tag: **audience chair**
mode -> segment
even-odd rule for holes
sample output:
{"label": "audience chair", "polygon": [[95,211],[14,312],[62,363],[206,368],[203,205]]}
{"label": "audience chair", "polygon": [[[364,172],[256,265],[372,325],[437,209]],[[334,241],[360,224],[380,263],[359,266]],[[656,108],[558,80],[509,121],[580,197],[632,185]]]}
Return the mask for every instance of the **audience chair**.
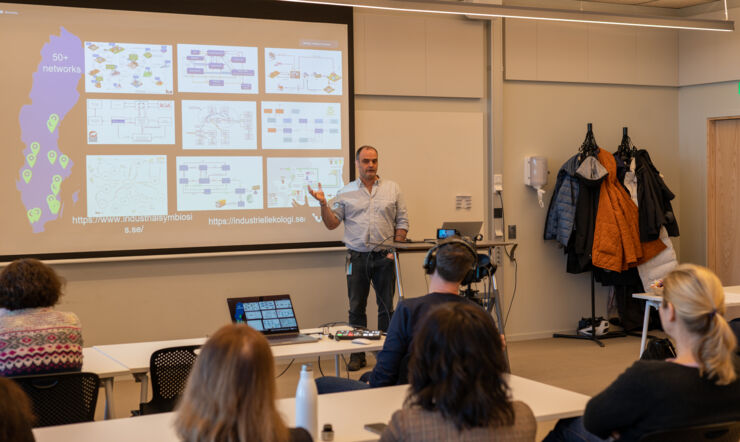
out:
{"label": "audience chair", "polygon": [[740,441],[740,421],[703,425],[666,430],[650,433],[641,438],[639,442],[736,442]]}
{"label": "audience chair", "polygon": [[100,387],[100,380],[97,374],[84,372],[72,372],[51,374],[20,376],[10,378],[19,384],[31,400],[34,414],[36,418],[35,427],[41,427],[93,421]]}
{"label": "audience chair", "polygon": [[152,385],[152,400],[146,403],[140,403],[140,415],[162,413],[174,410],[177,402],[184,390],[191,370],[197,357],[196,351],[200,348],[200,345],[174,347],[157,350],[150,357],[150,373]]}

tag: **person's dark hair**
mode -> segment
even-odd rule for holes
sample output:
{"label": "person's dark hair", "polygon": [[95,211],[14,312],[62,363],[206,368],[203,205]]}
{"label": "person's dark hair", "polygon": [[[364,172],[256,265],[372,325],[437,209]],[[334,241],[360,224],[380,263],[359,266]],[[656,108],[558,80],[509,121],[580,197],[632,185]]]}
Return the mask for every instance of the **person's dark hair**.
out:
{"label": "person's dark hair", "polygon": [[360,147],[359,147],[357,151],[355,153],[355,157],[356,161],[359,161],[360,155],[361,152],[366,149],[370,149],[376,152],[377,154],[377,149],[374,147],[370,145],[364,145]]}
{"label": "person's dark hair", "polygon": [[60,298],[64,280],[50,267],[38,260],[29,258],[14,261],[4,268],[0,275],[0,307],[10,310],[15,310],[28,308],[49,307],[54,306]]}
{"label": "person's dark hair", "polygon": [[36,417],[33,414],[30,400],[21,387],[9,378],[0,377],[0,440],[4,441],[27,442],[31,442],[35,440],[32,433],[32,427]]}
{"label": "person's dark hair", "polygon": [[454,282],[461,282],[465,276],[472,268],[474,261],[473,254],[462,244],[451,243],[442,246],[436,251],[435,268],[440,276],[447,281]]}
{"label": "person's dark hair", "polygon": [[502,340],[491,316],[482,309],[471,304],[457,302],[444,304],[430,311],[420,326],[419,331],[414,338],[409,366],[410,392],[405,402],[406,406],[419,406],[426,410],[440,412],[444,418],[452,421],[459,430],[476,427],[499,426],[509,426],[514,424],[514,414],[509,388],[503,376],[506,369]]}

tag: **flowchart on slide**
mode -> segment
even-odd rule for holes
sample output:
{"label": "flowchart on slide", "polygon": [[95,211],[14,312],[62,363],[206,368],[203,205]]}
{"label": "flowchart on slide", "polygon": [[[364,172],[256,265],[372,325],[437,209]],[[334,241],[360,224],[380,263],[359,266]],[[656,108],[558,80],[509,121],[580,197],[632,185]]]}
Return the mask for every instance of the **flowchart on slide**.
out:
{"label": "flowchart on slide", "polygon": [[177,211],[230,210],[263,209],[262,166],[262,157],[177,157]]}
{"label": "flowchart on slide", "polygon": [[173,94],[173,61],[172,46],[168,45],[128,43],[106,42],[85,42],[85,91],[89,93],[125,93],[148,94]]}
{"label": "flowchart on slide", "polygon": [[297,49],[279,48],[265,48],[265,92],[279,94],[342,95],[342,58],[341,51],[334,50]]}
{"label": "flowchart on slide", "polygon": [[178,44],[178,92],[255,94],[259,93],[258,68],[258,51],[256,47]]}
{"label": "flowchart on slide", "polygon": [[87,217],[166,215],[168,211],[167,206],[167,161],[165,155],[88,155],[86,159],[87,167]]}
{"label": "flowchart on slide", "polygon": [[182,126],[183,138],[182,145],[183,149],[257,149],[257,104],[253,101],[218,101],[182,100]]}
{"label": "flowchart on slide", "polygon": [[175,102],[167,100],[125,100],[103,99],[87,99],[87,144],[125,144],[129,145],[146,144],[175,144]]}
{"label": "flowchart on slide", "polygon": [[262,106],[262,149],[341,149],[341,130],[340,103],[283,102],[273,102],[263,101]]}
{"label": "flowchart on slide", "polygon": [[321,183],[327,200],[334,198],[339,190],[343,187],[342,172],[344,159],[340,157],[332,158],[267,158],[267,188],[268,196],[267,200],[268,208],[277,208],[292,207],[296,202],[299,206],[308,202],[309,206],[315,207],[319,206],[318,201],[308,196],[307,185],[317,188],[319,182]]}

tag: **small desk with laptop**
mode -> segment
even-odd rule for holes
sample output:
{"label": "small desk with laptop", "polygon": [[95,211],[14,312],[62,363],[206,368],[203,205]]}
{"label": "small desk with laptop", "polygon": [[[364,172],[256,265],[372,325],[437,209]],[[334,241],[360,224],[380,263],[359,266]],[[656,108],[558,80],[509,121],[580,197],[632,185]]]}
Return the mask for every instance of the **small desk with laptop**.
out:
{"label": "small desk with laptop", "polygon": [[[301,331],[290,294],[251,297],[229,298],[227,304],[232,323],[244,323],[262,332],[271,344],[273,356],[277,362],[298,358],[329,356],[335,356],[335,375],[340,376],[339,355],[359,351],[378,351],[382,349],[385,339],[378,334],[374,340],[364,340],[362,344],[350,340],[334,340],[322,335],[324,329],[310,329]],[[150,367],[150,358],[153,352],[162,348],[196,345],[203,345],[207,338],[198,338],[95,346],[94,349],[131,373],[137,382],[141,382],[140,395],[140,402],[146,402],[148,397],[148,375]],[[112,377],[109,387],[112,393]],[[106,407],[106,413],[110,414],[110,409]],[[106,394],[109,391],[106,382]]]}
{"label": "small desk with laptop", "polygon": [[[169,347],[204,344],[207,338],[198,338],[108,345],[94,346],[95,349],[127,369],[127,373],[131,373],[141,385],[140,400],[146,403],[148,392],[148,374],[151,354],[156,350]],[[336,341],[326,336],[317,336],[318,339],[314,342],[273,346],[271,350],[276,361],[286,361],[296,358],[303,358],[327,356],[335,356],[335,375],[339,376],[339,355],[359,351],[378,351],[382,349],[385,339],[375,340],[366,345],[358,345],[349,340]],[[315,334],[322,333],[321,329],[302,330],[304,334]]]}
{"label": "small desk with laptop", "polygon": [[[660,306],[663,297],[659,294],[653,293],[636,293],[631,296],[637,299],[642,299],[646,301],[645,309],[639,354],[641,357],[645,348],[647,335],[650,312],[651,307],[657,310]],[[725,305],[727,308],[740,306],[740,286],[729,286],[723,288],[725,293]]]}
{"label": "small desk with laptop", "polygon": [[[365,424],[377,422],[389,422],[394,411],[401,408],[406,395],[407,385],[401,385],[340,393],[320,395],[318,401],[318,420],[320,429],[325,423],[331,423],[335,432],[334,442],[370,440],[377,440],[378,436],[371,433],[364,429]],[[104,441],[108,442],[139,441],[178,441],[172,425],[176,413],[164,413],[130,418],[34,429],[34,434],[37,442],[72,440],[79,442]],[[546,421],[582,415],[589,398],[588,396],[513,375],[509,375],[509,382],[514,400],[524,401],[531,408],[537,421]],[[289,426],[295,426],[295,398],[287,398],[276,401],[278,408]],[[358,404],[362,404],[362,412],[357,412]]]}

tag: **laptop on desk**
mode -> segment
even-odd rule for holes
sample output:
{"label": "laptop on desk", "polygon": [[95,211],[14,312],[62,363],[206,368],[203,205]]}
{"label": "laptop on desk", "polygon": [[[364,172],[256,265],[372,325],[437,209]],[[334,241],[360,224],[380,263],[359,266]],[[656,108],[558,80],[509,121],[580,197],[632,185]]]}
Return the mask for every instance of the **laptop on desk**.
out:
{"label": "laptop on desk", "polygon": [[262,332],[271,345],[281,345],[312,342],[319,341],[318,337],[302,334],[299,331],[297,320],[290,295],[276,295],[252,297],[228,298],[227,302],[232,322],[237,323],[244,323]]}
{"label": "laptop on desk", "polygon": [[480,233],[483,223],[482,221],[462,221],[460,222],[443,222],[442,229],[449,230],[455,230],[462,236],[470,238],[474,238]]}

